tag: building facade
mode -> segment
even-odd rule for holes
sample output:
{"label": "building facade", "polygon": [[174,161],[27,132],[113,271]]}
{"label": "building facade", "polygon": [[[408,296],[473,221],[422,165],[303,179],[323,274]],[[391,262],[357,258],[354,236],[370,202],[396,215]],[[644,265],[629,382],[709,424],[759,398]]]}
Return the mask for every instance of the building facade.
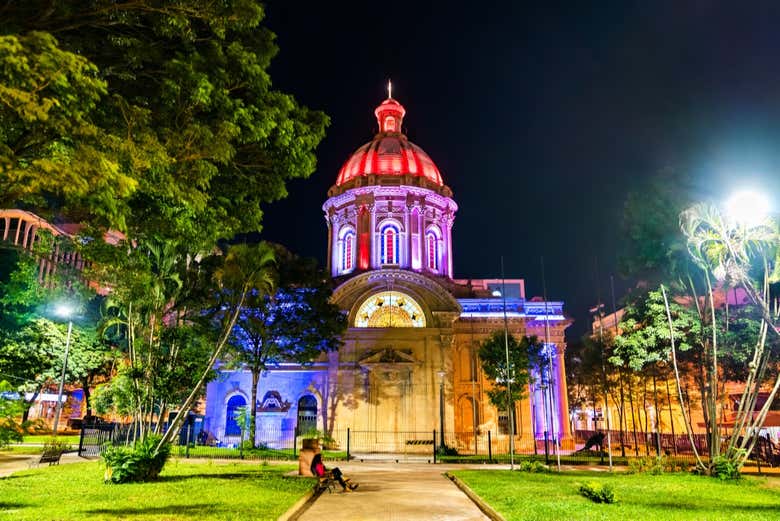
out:
{"label": "building facade", "polygon": [[[526,300],[524,280],[454,279],[452,231],[458,206],[432,159],[403,133],[404,106],[390,96],[374,110],[379,130],[373,139],[356,150],[342,166],[323,206],[328,238],[327,267],[337,284],[332,299],[349,317],[340,351],[325,354],[311,365],[281,364],[260,377],[257,392],[257,439],[285,438],[312,429],[333,435],[351,428],[353,433],[372,433],[381,451],[411,451],[435,431],[444,431],[447,444],[465,451],[477,434],[491,431],[493,439],[508,438],[510,415],[491,406],[485,392],[491,384],[483,376],[477,354],[479,344],[495,331],[507,329],[511,335],[537,335],[553,355],[550,367],[542,370],[515,411],[513,431],[519,436],[567,438],[570,434],[564,366],[564,330],[570,323],[562,314],[563,303]],[[249,405],[252,378],[248,371],[224,371],[207,388],[205,429],[222,444],[238,443],[240,434],[235,418],[235,409]]]}

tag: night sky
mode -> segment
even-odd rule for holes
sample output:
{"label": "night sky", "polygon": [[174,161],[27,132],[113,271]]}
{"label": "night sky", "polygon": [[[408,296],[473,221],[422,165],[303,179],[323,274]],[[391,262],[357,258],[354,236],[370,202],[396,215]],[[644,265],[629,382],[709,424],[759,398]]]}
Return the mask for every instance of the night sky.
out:
{"label": "night sky", "polygon": [[432,157],[460,207],[453,231],[455,277],[499,277],[501,255],[505,258],[506,278],[526,278],[527,297],[542,294],[540,256],[545,258],[548,298],[565,301],[568,314],[577,320],[569,336],[579,336],[588,326],[587,309],[595,303],[597,287],[608,296],[610,274],[615,273],[618,298],[631,283],[618,277],[617,264],[621,238],[620,219],[627,192],[640,180],[668,168],[692,171],[702,198],[719,198],[737,186],[749,185],[767,190],[777,203],[780,175],[780,2],[685,1],[594,2],[542,3],[504,2],[301,2],[293,0],[269,0],[267,24],[278,36],[280,51],[270,71],[276,87],[295,96],[302,104],[325,111],[333,121],[318,151],[318,170],[309,180],[292,182],[288,199],[267,206],[263,238],[283,243],[297,253],[325,261],[327,238],[321,206],[344,161],[377,131],[373,110],[386,96],[385,83],[392,78],[394,97],[406,107],[405,134]]}

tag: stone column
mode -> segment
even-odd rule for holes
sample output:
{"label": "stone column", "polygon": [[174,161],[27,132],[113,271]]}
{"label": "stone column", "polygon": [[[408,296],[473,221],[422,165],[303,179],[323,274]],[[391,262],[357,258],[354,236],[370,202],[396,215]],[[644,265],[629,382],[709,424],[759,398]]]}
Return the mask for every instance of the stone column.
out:
{"label": "stone column", "polygon": [[378,247],[376,225],[376,205],[373,203],[367,206],[370,213],[370,232],[369,251],[370,267],[374,269],[378,268],[380,265],[380,261],[378,254],[379,249]]}
{"label": "stone column", "polygon": [[569,412],[566,380],[565,373],[565,361],[564,357],[565,347],[561,344],[556,344],[557,380],[557,400],[561,431],[560,438],[571,438],[571,431],[569,419]]}
{"label": "stone column", "polygon": [[333,228],[330,217],[326,215],[325,217],[328,234],[327,267],[327,271],[331,273],[332,277],[336,275],[336,271],[333,260]]}

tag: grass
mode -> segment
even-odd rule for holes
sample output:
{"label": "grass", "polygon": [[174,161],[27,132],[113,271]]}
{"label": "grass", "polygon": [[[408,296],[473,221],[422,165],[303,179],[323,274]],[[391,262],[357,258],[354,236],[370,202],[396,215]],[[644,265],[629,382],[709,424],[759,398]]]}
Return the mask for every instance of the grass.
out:
{"label": "grass", "polygon": [[[564,519],[573,521],[588,520],[662,519],[666,521],[679,520],[780,520],[780,482],[775,478],[755,478],[747,477],[739,482],[720,482],[714,479],[686,474],[666,474],[655,476],[647,474],[610,474],[602,472],[571,472],[559,474],[530,473],[504,470],[460,470],[452,473],[467,484],[470,488],[508,520],[539,520]],[[579,486],[587,482],[608,483],[613,486],[618,500],[618,504],[596,504],[578,494]]]}
{"label": "grass", "polygon": [[41,454],[44,448],[43,445],[34,446],[16,445],[10,445],[0,450],[0,455],[6,454],[27,455],[34,455]]}
{"label": "grass", "polygon": [[164,469],[157,482],[121,485],[107,485],[102,482],[103,468],[98,462],[78,463],[17,472],[11,476],[0,480],[0,520],[28,521],[49,520],[74,520],[87,519],[94,521],[121,519],[146,520],[275,520],[312,487],[312,480],[283,475],[294,468],[290,465],[266,466],[246,464],[196,464],[171,460]]}
{"label": "grass", "polygon": [[[54,437],[50,434],[45,434],[41,435],[24,435],[22,443],[26,443],[43,444],[52,439]],[[80,437],[78,434],[74,435],[63,435],[61,434],[57,436],[57,440],[72,445],[78,446]]]}

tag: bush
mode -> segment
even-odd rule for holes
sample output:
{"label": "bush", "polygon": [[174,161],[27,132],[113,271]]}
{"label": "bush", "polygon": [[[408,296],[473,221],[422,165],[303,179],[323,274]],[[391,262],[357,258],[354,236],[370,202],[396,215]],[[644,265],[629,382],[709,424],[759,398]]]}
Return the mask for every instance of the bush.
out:
{"label": "bush", "polygon": [[439,456],[458,456],[459,454],[456,448],[445,445],[437,446],[436,453]]}
{"label": "bush", "polygon": [[108,447],[102,455],[106,466],[104,477],[104,483],[119,483],[152,481],[157,478],[170,454],[170,445],[165,445],[156,453],[155,448],[160,438],[159,436],[149,436],[130,447],[126,446]]}
{"label": "bush", "polygon": [[538,461],[533,460],[531,461],[522,461],[518,466],[518,470],[522,472],[537,473],[547,473],[551,472],[548,466]]}
{"label": "bush", "polygon": [[712,462],[710,468],[710,474],[711,476],[724,481],[729,480],[737,480],[741,479],[740,466],[727,458],[722,456],[718,456]]}
{"label": "bush", "polygon": [[73,450],[72,446],[66,443],[67,442],[60,441],[56,438],[51,438],[44,443],[43,450],[44,454],[61,454]]}
{"label": "bush", "polygon": [[634,459],[630,460],[628,473],[632,474],[647,473],[654,475],[661,475],[665,470],[669,470],[673,467],[666,461],[666,458],[662,457],[647,456],[642,458]]}
{"label": "bush", "polygon": [[597,503],[613,503],[618,502],[613,488],[608,484],[601,484],[594,482],[590,482],[580,486],[579,491],[581,495]]}

